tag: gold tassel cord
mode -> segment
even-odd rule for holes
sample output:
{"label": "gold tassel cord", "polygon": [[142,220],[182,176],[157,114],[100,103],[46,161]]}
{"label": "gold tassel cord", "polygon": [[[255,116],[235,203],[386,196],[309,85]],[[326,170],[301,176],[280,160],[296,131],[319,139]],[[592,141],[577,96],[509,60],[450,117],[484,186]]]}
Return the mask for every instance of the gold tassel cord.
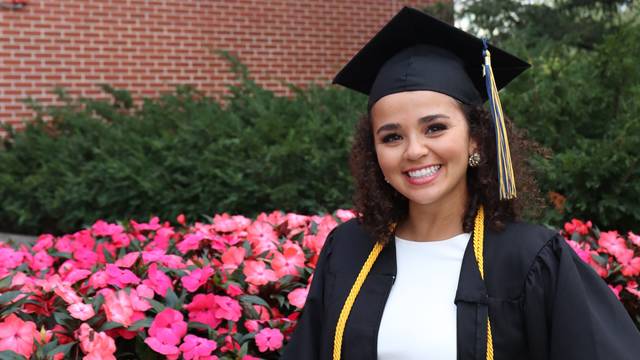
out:
{"label": "gold tassel cord", "polygon": [[490,107],[496,133],[496,145],[499,175],[500,191],[500,200],[516,198],[517,194],[515,180],[511,158],[508,137],[501,104],[491,65],[491,57],[488,48],[484,48],[485,60],[484,73],[486,80],[486,84]]}
{"label": "gold tassel cord", "polygon": [[353,305],[362,285],[371,269],[375,261],[383,248],[382,244],[377,241],[360,271],[351,289],[343,307],[340,313],[336,328],[334,339],[333,360],[340,360],[341,355],[342,341],[345,325]]}
{"label": "gold tassel cord", "polygon": [[[483,257],[484,229],[484,211],[482,205],[478,210],[477,214],[475,218],[473,240],[473,248],[475,257],[481,277],[484,281],[484,261]],[[491,325],[489,317],[487,317],[487,335],[486,358],[488,360],[493,360],[494,355],[493,348]]]}
{"label": "gold tassel cord", "polygon": [[[347,320],[356,298],[368,274],[383,248],[384,247],[377,241],[360,271],[350,291],[343,307],[341,310],[337,324],[334,339],[333,360],[340,360],[341,356],[342,341]],[[483,240],[484,232],[484,213],[482,205],[476,215],[474,224],[473,245],[475,258],[482,278],[484,280]],[[493,345],[491,327],[489,319],[487,319],[487,345],[486,360],[493,360]]]}

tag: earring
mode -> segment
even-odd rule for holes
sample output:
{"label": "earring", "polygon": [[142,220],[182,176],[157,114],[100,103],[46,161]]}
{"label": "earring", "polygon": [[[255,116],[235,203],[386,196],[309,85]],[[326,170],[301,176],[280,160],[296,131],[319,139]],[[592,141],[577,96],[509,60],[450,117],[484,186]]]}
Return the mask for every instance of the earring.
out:
{"label": "earring", "polygon": [[384,178],[385,182],[390,183],[388,179],[386,177]]}
{"label": "earring", "polygon": [[480,163],[481,157],[480,159],[480,154],[476,152],[473,152],[469,157],[468,162],[470,167],[477,167]]}

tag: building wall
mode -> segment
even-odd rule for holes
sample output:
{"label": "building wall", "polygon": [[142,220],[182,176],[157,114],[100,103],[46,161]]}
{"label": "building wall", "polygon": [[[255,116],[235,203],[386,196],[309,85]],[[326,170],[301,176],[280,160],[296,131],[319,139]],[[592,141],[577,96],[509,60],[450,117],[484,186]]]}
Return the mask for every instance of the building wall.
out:
{"label": "building wall", "polygon": [[156,96],[181,84],[190,84],[212,96],[220,95],[232,80],[228,64],[214,50],[228,50],[245,63],[258,83],[281,94],[286,94],[285,81],[302,86],[311,82],[326,84],[340,67],[389,19],[403,6],[424,7],[434,0],[397,1],[393,0],[182,0],[26,0],[27,5],[21,10],[0,9],[0,123],[20,124],[34,115],[20,100],[30,97],[49,104],[54,100],[53,89],[58,86],[65,87],[72,95],[98,98],[104,96],[96,84],[107,83],[115,87],[130,89],[136,98]]}

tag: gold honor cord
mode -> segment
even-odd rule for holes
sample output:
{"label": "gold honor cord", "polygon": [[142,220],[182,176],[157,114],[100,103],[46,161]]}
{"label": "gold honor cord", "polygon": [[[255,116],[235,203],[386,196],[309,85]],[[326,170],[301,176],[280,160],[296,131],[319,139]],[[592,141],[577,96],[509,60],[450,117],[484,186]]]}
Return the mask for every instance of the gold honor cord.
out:
{"label": "gold honor cord", "polygon": [[[482,280],[484,280],[484,262],[483,255],[484,215],[484,211],[482,206],[480,206],[475,218],[473,240],[473,246],[475,258],[479,269]],[[489,317],[487,317],[487,336],[486,359],[489,360],[493,360],[494,357],[492,335],[490,321]]]}
{"label": "gold honor cord", "polygon": [[[334,337],[333,360],[340,360],[341,356],[342,341],[347,320],[356,298],[367,276],[381,251],[384,247],[377,241],[360,271],[351,289],[339,316]],[[480,207],[476,216],[474,226],[474,237],[473,241],[474,253],[480,272],[482,279],[484,279],[483,260],[483,233],[484,215],[483,208]],[[489,319],[487,319],[487,347],[486,360],[493,360],[493,347],[491,329]]]}

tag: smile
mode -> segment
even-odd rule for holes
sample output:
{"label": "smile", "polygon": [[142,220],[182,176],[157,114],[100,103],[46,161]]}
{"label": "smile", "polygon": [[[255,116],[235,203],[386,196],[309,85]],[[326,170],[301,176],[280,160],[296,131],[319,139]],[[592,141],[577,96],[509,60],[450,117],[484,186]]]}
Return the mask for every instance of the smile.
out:
{"label": "smile", "polygon": [[433,176],[441,167],[441,165],[437,164],[439,165],[434,165],[426,167],[421,169],[413,170],[406,172],[406,173],[410,178],[415,179],[419,179]]}

